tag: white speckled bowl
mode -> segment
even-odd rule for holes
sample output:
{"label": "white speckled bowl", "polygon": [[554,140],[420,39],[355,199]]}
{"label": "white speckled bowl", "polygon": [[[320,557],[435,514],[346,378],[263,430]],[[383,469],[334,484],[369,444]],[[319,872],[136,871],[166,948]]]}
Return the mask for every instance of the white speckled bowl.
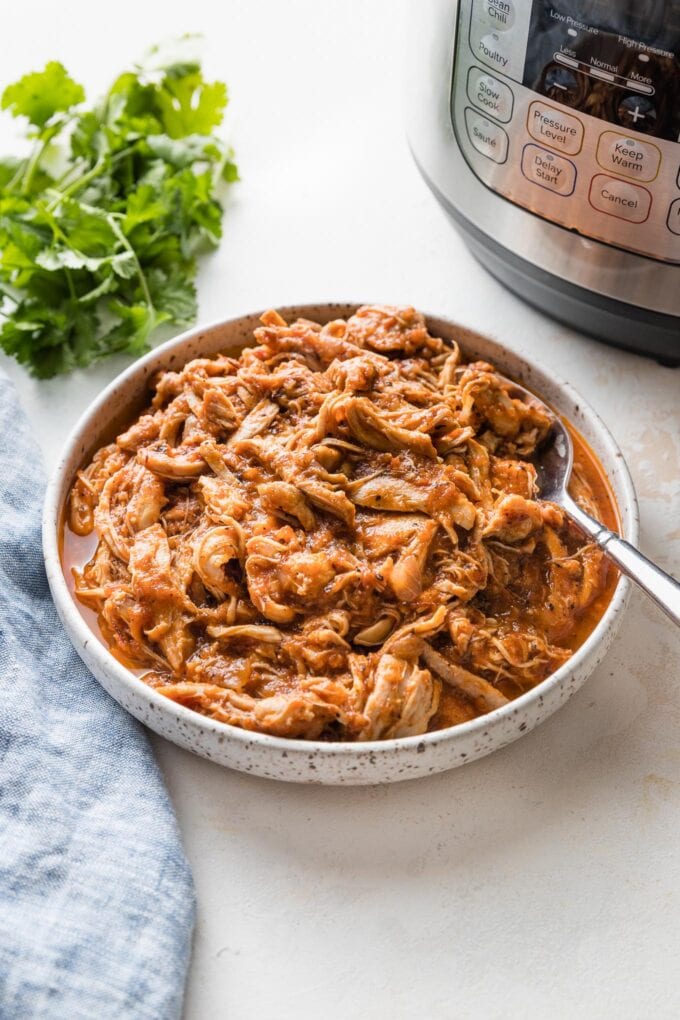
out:
{"label": "white speckled bowl", "polygon": [[[458,726],[421,736],[366,743],[332,743],[289,740],[245,731],[207,718],[172,702],[139,680],[115,659],[84,620],[66,584],[59,553],[59,529],[64,504],[75,473],[98,446],[111,439],[117,429],[147,402],[149,378],[160,369],[177,368],[192,358],[212,354],[248,342],[260,315],[255,314],[186,331],[133,364],[106,388],[81,419],[69,439],[46,493],[43,534],[46,568],[53,596],[64,626],[81,657],[100,683],[123,707],[156,732],[182,747],[225,766],[279,780],[331,784],[371,784],[397,781],[443,771],[474,760],[512,742],[553,713],[583,683],[603,658],[619,627],[628,598],[629,583],[621,578],[608,608],[593,633],[569,661],[543,683],[511,703],[484,716]],[[631,478],[619,448],[601,420],[568,384],[554,379],[550,372],[497,343],[436,316],[428,316],[428,325],[433,334],[460,339],[467,354],[493,363],[503,372],[532,388],[574,423],[600,458],[617,498],[624,537],[635,544],[638,537],[638,505]],[[322,322],[352,314],[357,304],[316,304],[280,309],[288,320],[301,316]]]}

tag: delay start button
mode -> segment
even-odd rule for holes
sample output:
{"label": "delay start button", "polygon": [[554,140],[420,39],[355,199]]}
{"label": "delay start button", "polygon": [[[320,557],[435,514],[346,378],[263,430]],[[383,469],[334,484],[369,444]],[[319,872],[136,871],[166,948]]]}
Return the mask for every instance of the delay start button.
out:
{"label": "delay start button", "polygon": [[504,163],[507,158],[509,142],[508,136],[504,130],[498,125],[479,114],[468,106],[464,111],[468,136],[473,147],[482,155],[500,164]]}
{"label": "delay start button", "polygon": [[596,157],[599,164],[603,169],[640,181],[647,182],[653,181],[658,174],[661,161],[661,151],[654,143],[630,137],[613,131],[606,131],[601,134],[598,144]]}
{"label": "delay start button", "polygon": [[632,223],[641,223],[647,220],[652,205],[652,195],[646,188],[603,174],[597,174],[592,178],[589,195],[589,200],[592,207],[601,212]]}
{"label": "delay start button", "polygon": [[474,106],[500,121],[506,123],[511,119],[513,109],[514,97],[510,88],[489,73],[475,66],[471,66],[468,73],[467,86],[468,97]]}
{"label": "delay start button", "polygon": [[527,117],[527,129],[530,135],[536,140],[547,146],[572,155],[580,152],[583,142],[584,130],[583,125],[579,119],[558,109],[536,100],[530,104]]}
{"label": "delay start button", "polygon": [[577,172],[574,163],[534,144],[526,144],[523,149],[521,165],[522,173],[529,181],[557,194],[564,196],[572,195],[575,187]]}

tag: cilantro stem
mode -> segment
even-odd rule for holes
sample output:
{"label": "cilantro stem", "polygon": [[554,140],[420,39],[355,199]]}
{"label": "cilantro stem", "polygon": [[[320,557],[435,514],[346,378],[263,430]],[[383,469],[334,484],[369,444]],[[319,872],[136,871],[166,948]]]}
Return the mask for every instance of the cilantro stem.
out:
{"label": "cilantro stem", "polygon": [[150,311],[155,311],[154,306],[148,286],[147,280],[143,270],[136,251],[129,241],[120,227],[115,214],[111,214],[107,217],[114,232],[121,243],[124,247],[131,255],[135,265],[139,281],[144,297],[146,303]]}
{"label": "cilantro stem", "polygon": [[22,180],[21,191],[24,195],[28,194],[35,172],[42,157],[51,139],[51,135],[33,148],[33,152],[26,165]]}
{"label": "cilantro stem", "polygon": [[9,182],[6,187],[8,192],[13,191],[16,186],[21,184],[20,190],[23,195],[27,194],[30,188],[35,171],[42,156],[49,142],[53,136],[37,141],[36,142],[29,157],[20,162],[15,173]]}
{"label": "cilantro stem", "polygon": [[72,182],[70,185],[58,194],[48,208],[51,211],[55,209],[61,200],[70,198],[73,194],[99,175],[105,164],[104,158],[100,157],[91,169],[81,177]]}
{"label": "cilantro stem", "polygon": [[60,178],[55,181],[53,187],[57,190],[63,187],[66,181],[76,172],[80,173],[82,172],[81,167],[83,160],[80,162],[76,162],[65,171]]}
{"label": "cilantro stem", "polygon": [[73,118],[69,117],[60,117],[49,127],[44,128],[25,166],[22,176],[21,192],[25,195],[29,193],[35,173],[44,154],[48,147],[54,139]]}
{"label": "cilantro stem", "polygon": [[0,293],[2,293],[9,299],[13,302],[16,307],[21,303],[21,299],[11,287],[4,283],[5,282],[0,281]]}
{"label": "cilantro stem", "polygon": [[[84,175],[76,181],[72,181],[69,187],[75,187],[75,189],[82,185],[83,177],[89,177],[93,169],[85,171],[82,166],[83,162],[87,166],[87,160],[82,159],[72,166],[68,168],[54,184],[53,189],[59,190],[63,188],[66,183],[75,173]],[[136,147],[136,143],[110,156],[110,163],[114,164],[134,151]],[[105,156],[100,156],[98,162],[105,162]]]}

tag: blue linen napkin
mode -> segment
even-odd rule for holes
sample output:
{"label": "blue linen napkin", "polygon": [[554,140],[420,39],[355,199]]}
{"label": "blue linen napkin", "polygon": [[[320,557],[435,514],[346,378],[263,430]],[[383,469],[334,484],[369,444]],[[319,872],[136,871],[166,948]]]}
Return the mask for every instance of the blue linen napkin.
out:
{"label": "blue linen napkin", "polygon": [[163,1020],[180,1016],[194,917],[194,890],[172,808],[143,729],[110,698],[88,672],[64,634],[51,599],[42,561],[40,523],[44,483],[40,457],[10,381],[0,376],[0,1016],[5,1020],[17,1018]]}

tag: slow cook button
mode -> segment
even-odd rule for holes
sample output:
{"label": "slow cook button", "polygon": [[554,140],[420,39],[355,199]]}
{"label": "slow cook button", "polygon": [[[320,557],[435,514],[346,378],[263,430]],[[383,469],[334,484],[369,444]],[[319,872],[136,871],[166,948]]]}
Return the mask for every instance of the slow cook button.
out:
{"label": "slow cook button", "polygon": [[680,199],[676,199],[671,203],[667,219],[667,224],[668,228],[673,234],[680,235]]}
{"label": "slow cook button", "polygon": [[571,195],[574,191],[577,173],[575,165],[571,161],[533,144],[526,144],[523,151],[521,164],[522,172],[528,180],[538,185],[563,196]]}
{"label": "slow cook button", "polygon": [[631,138],[613,131],[604,131],[600,137],[597,150],[597,161],[602,168],[630,178],[645,182],[653,181],[658,174],[661,161],[661,151],[657,146],[649,142]]}
{"label": "slow cook button", "polygon": [[593,177],[590,188],[589,197],[590,204],[597,210],[606,214],[634,223],[642,223],[648,218],[652,202],[652,195],[646,188],[618,179],[612,178],[604,174],[598,174]]}
{"label": "slow cook button", "polygon": [[511,119],[514,99],[513,93],[507,85],[480,68],[473,66],[469,68],[467,86],[468,97],[474,106],[505,123]]}
{"label": "slow cook button", "polygon": [[578,153],[582,147],[584,131],[582,123],[575,117],[539,101],[531,102],[527,117],[527,130],[532,137],[543,144],[571,155]]}
{"label": "slow cook button", "polygon": [[509,140],[507,135],[503,129],[493,122],[482,116],[468,106],[465,110],[465,117],[468,136],[473,147],[481,154],[497,163],[504,163],[507,158]]}

